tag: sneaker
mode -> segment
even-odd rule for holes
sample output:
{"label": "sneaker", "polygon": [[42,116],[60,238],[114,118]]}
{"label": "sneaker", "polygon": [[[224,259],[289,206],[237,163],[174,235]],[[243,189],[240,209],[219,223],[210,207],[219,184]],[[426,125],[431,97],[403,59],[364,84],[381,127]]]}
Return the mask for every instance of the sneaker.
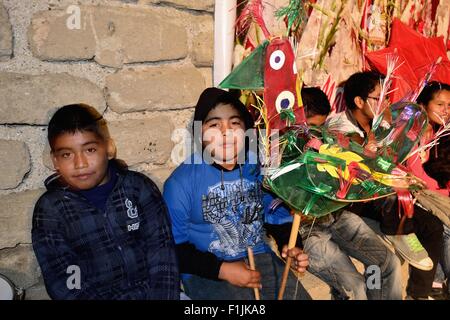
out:
{"label": "sneaker", "polygon": [[[393,254],[396,254],[396,251],[392,243],[387,237],[387,235],[383,234],[377,234],[378,237]],[[405,262],[405,260],[401,255],[397,254],[397,256],[402,266]]]}
{"label": "sneaker", "polygon": [[446,291],[442,288],[432,288],[430,295],[434,300],[449,300],[449,297]]}
{"label": "sneaker", "polygon": [[427,251],[425,249],[422,245],[417,237],[414,233],[411,233],[407,235],[384,235],[385,239],[392,245],[402,258],[403,258],[412,266],[416,268],[421,270],[428,271],[433,268],[433,262],[428,255]]}
{"label": "sneaker", "polygon": [[433,286],[430,293],[430,296],[436,300],[450,300],[450,297],[448,293],[449,292],[447,287],[445,283],[443,283],[442,282],[441,287],[434,287],[435,282],[434,284],[433,282]]}

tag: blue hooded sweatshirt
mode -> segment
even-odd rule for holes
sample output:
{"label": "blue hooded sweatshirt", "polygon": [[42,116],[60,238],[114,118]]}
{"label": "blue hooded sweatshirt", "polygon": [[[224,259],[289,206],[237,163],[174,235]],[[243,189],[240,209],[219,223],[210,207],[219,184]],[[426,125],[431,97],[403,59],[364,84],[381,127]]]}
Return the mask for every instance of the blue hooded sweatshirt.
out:
{"label": "blue hooded sweatshirt", "polygon": [[241,259],[247,256],[247,248],[251,246],[255,254],[266,252],[270,250],[263,240],[263,230],[264,214],[262,186],[259,180],[259,168],[257,164],[246,163],[228,171],[216,165],[205,163],[201,156],[195,154],[190,158],[191,163],[183,163],[175,170],[165,183],[163,195],[167,204],[172,221],[172,227],[175,243],[178,244],[187,242],[193,244],[199,251],[212,253],[222,261],[233,261]]}
{"label": "blue hooded sweatshirt", "polygon": [[[259,166],[254,153],[246,152],[248,160],[244,164],[235,166],[234,170],[227,170],[218,165],[207,163],[203,160],[200,153],[192,155],[175,170],[165,183],[163,195],[167,204],[172,221],[172,227],[181,273],[185,274],[193,274],[211,279],[218,279],[222,262],[240,260],[246,257],[248,246],[253,249],[254,254],[269,252],[270,248],[264,242],[264,235],[263,222],[278,224],[290,220],[289,212],[283,207],[279,206],[269,220],[263,220],[266,215],[263,209],[271,207],[273,198],[267,194],[263,194]],[[208,88],[200,95],[194,114],[194,121],[203,122],[211,110],[220,104],[231,104],[240,113],[246,128],[252,128],[254,123],[251,115],[243,104],[238,99],[228,92],[217,88]],[[198,150],[202,150],[202,143],[199,138],[195,143]]]}

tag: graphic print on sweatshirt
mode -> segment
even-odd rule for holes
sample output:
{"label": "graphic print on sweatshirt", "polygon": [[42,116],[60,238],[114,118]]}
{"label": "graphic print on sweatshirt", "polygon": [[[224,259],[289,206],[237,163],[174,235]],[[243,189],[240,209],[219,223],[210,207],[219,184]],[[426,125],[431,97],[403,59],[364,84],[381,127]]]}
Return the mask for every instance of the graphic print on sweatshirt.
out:
{"label": "graphic print on sweatshirt", "polygon": [[209,245],[208,251],[218,256],[227,256],[234,257],[247,250],[247,246],[253,246],[262,241],[262,217],[263,207],[261,186],[257,183],[243,179],[241,184],[241,180],[231,181],[225,181],[223,190],[221,182],[208,188],[208,194],[202,196],[202,211],[204,220],[212,224],[215,232],[212,236],[214,240]]}

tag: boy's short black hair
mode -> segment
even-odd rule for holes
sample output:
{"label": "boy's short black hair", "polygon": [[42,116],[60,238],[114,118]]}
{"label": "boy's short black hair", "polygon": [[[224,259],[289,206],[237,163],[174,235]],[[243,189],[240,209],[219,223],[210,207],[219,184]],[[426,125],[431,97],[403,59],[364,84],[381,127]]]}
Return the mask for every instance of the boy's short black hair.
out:
{"label": "boy's short black hair", "polygon": [[[200,96],[196,105],[194,115],[192,126],[194,137],[194,150],[203,150],[202,136],[200,135],[196,136],[196,122],[200,122],[203,123],[210,111],[219,105],[224,104],[230,104],[238,111],[245,125],[246,130],[253,128],[254,124],[254,120],[251,114],[235,93],[230,92],[214,87],[209,87],[204,90]],[[245,150],[247,151],[249,147],[250,141],[249,137],[246,137]]]}
{"label": "boy's short black hair", "polygon": [[363,72],[359,72],[351,75],[345,83],[344,88],[344,96],[346,105],[349,109],[353,110],[357,108],[356,104],[354,102],[354,98],[358,96],[362,98],[365,101],[368,97],[370,93],[374,91],[375,88],[385,76],[377,72],[373,71],[365,71]]}
{"label": "boy's short black hair", "polygon": [[436,81],[432,81],[434,82],[431,82],[426,86],[424,88],[417,99],[417,103],[427,106],[428,104],[434,97],[437,92],[444,90],[450,91],[450,86],[449,84],[441,83]]}
{"label": "boy's short black hair", "polygon": [[70,104],[62,107],[55,112],[48,125],[48,131],[47,135],[50,146],[53,152],[53,146],[56,138],[65,133],[74,133],[78,131],[87,131],[95,134],[103,140],[107,140],[109,138],[109,134],[106,123],[101,114],[94,108],[86,104]]}
{"label": "boy's short black hair", "polygon": [[251,129],[254,125],[254,121],[250,113],[245,106],[239,99],[236,95],[230,92],[215,87],[211,87],[204,90],[200,96],[195,109],[194,116],[194,122],[199,121],[203,122],[206,118],[209,112],[216,107],[221,104],[229,104],[233,106],[240,114],[245,124],[246,129]]}
{"label": "boy's short black hair", "polygon": [[317,115],[321,115],[328,116],[331,110],[331,106],[327,96],[320,88],[314,87],[304,87],[301,91],[301,96],[303,104],[305,111],[306,117],[311,117]]}

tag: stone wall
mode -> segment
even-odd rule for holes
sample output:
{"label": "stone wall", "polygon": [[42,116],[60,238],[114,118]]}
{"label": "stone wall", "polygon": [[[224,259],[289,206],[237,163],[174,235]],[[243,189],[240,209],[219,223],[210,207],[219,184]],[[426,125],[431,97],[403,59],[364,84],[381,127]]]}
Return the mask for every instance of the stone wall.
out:
{"label": "stone wall", "polygon": [[174,167],[170,157],[173,146],[171,135],[176,128],[185,128],[189,121],[196,101],[203,88],[212,85],[213,41],[213,0],[131,0],[115,1],[93,0],[42,0],[34,1],[0,0],[0,202],[0,272],[10,278],[17,285],[26,289],[28,299],[47,299],[37,262],[32,251],[30,233],[33,204],[43,191],[43,180],[53,172],[46,143],[46,124],[57,107],[66,104],[82,102],[95,106],[110,123],[110,130],[118,148],[118,156],[123,159],[134,169],[148,174],[161,186]]}

